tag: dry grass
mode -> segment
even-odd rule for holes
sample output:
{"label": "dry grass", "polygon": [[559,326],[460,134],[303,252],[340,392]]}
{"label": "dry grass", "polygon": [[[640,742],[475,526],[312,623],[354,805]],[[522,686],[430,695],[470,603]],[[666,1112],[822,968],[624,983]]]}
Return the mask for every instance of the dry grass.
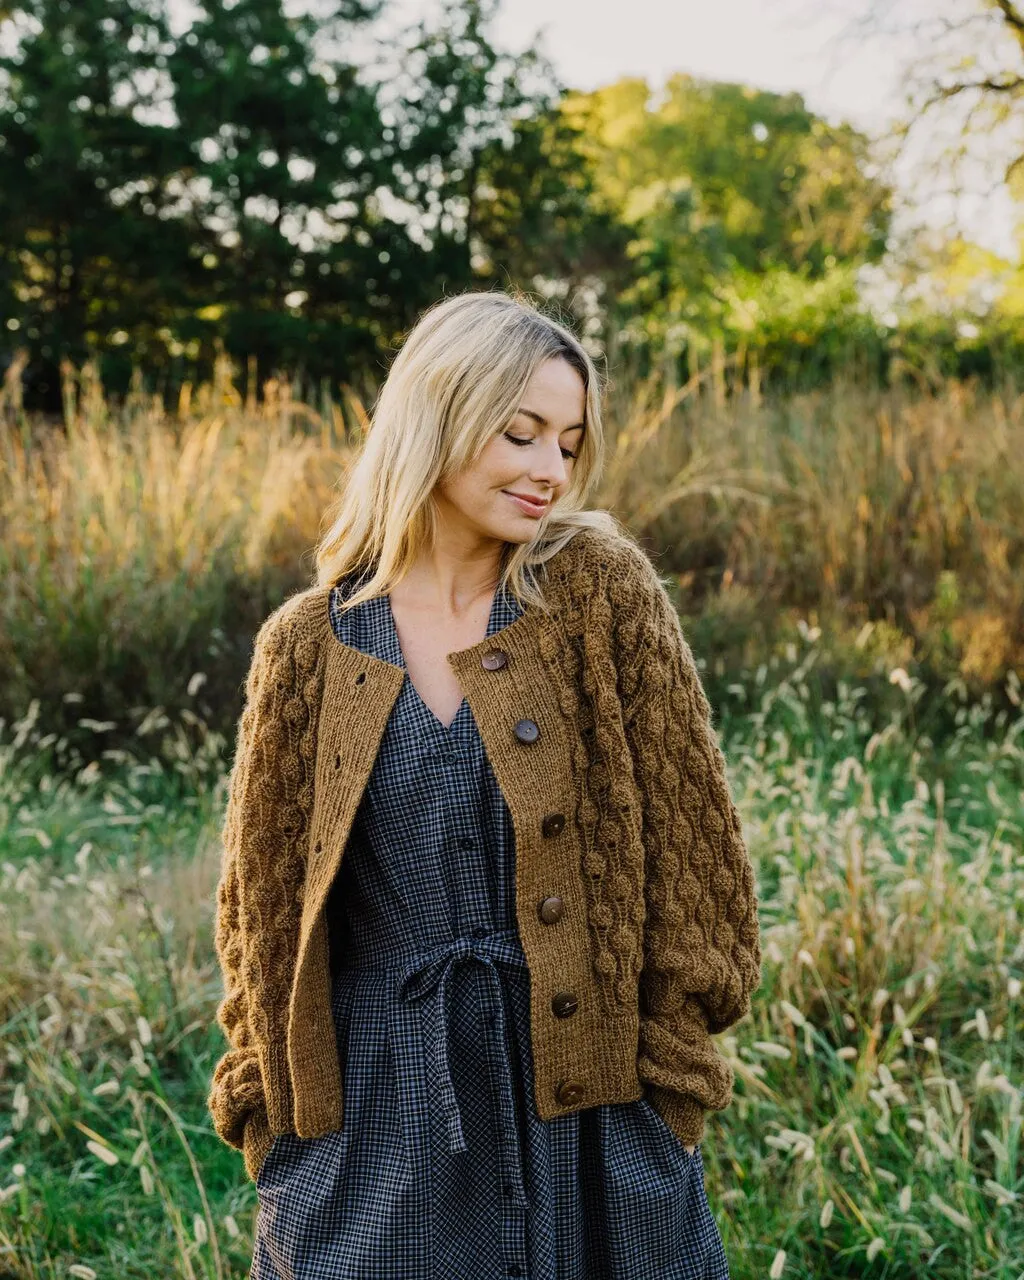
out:
{"label": "dry grass", "polygon": [[[768,656],[773,636],[792,633],[799,618],[843,641],[839,663],[858,675],[919,663],[942,681],[957,673],[975,689],[997,686],[1024,663],[1024,398],[1012,391],[984,393],[956,383],[943,389],[874,391],[843,385],[782,401],[763,400],[751,387],[706,387],[701,377],[678,389],[656,380],[613,387],[608,403],[609,461],[595,504],[614,509],[679,576],[682,609],[732,670]],[[199,670],[208,675],[207,696],[230,695],[204,711],[225,730],[234,718],[248,637],[275,601],[312,577],[311,551],[366,420],[366,407],[354,394],[318,413],[290,399],[285,386],[270,383],[260,404],[242,402],[225,364],[212,382],[167,410],[137,389],[121,406],[104,402],[91,369],[66,370],[64,429],[26,420],[9,390],[0,412],[0,706],[10,719],[38,695],[50,720],[65,693],[78,692],[93,719],[123,718],[133,704],[183,706],[182,683]]]}

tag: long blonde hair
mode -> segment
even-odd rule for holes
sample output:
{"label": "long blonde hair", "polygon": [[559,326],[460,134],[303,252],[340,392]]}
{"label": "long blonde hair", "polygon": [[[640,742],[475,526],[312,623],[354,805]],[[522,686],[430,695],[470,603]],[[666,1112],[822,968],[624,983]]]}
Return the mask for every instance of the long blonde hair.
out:
{"label": "long blonde hair", "polygon": [[605,450],[601,417],[602,378],[588,353],[567,327],[540,311],[525,294],[496,291],[467,291],[435,303],[421,315],[392,363],[370,416],[370,425],[315,552],[318,586],[333,585],[352,572],[361,578],[340,606],[345,609],[391,589],[436,537],[437,515],[431,495],[435,486],[474,462],[490,438],[510,425],[533,372],[549,357],[563,357],[580,375],[586,390],[585,424],[569,485],[540,523],[533,541],[505,546],[499,588],[507,586],[523,603],[548,610],[534,571],[585,527],[622,531],[618,521],[608,511],[584,509],[599,478]]}

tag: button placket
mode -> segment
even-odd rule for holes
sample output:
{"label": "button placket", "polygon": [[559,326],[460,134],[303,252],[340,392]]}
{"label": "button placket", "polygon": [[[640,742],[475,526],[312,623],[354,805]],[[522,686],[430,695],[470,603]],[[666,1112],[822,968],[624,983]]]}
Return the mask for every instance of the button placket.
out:
{"label": "button placket", "polygon": [[[587,1091],[581,1082],[572,1080],[561,1080],[556,1083],[554,1092],[557,1101],[563,1106],[572,1107],[581,1103]],[[549,895],[538,904],[538,913],[544,923],[551,924],[561,918],[564,910],[563,900],[557,895]],[[526,746],[534,743],[540,736],[539,726],[532,719],[525,717],[516,722],[513,731],[517,739]],[[556,1016],[565,1017],[572,1015],[578,1008],[578,999],[574,993],[557,992],[552,999],[552,1009]],[[545,838],[551,838],[561,834],[565,826],[565,815],[561,813],[547,814],[542,821],[542,833]],[[516,1273],[510,1269],[510,1274]]]}

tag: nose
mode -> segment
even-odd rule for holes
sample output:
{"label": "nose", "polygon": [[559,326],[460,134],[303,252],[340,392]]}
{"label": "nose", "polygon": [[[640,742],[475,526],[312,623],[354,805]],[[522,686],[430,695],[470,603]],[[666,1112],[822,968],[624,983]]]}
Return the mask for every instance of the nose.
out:
{"label": "nose", "polygon": [[533,455],[532,461],[536,462],[530,473],[531,482],[539,488],[550,489],[557,489],[565,485],[569,476],[567,461],[562,455],[560,444],[556,439],[553,444],[549,445]]}

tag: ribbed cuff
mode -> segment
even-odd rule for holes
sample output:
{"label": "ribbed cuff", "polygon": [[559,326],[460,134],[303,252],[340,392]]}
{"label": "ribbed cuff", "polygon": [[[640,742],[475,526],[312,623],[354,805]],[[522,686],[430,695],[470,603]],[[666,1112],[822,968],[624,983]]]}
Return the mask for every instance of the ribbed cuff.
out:
{"label": "ribbed cuff", "polygon": [[245,1165],[248,1176],[255,1183],[264,1160],[271,1148],[274,1138],[269,1126],[266,1110],[260,1109],[251,1114],[244,1127],[243,1148]]}
{"label": "ribbed cuff", "polygon": [[697,1098],[688,1094],[681,1094],[657,1085],[648,1085],[646,1096],[664,1120],[675,1136],[686,1146],[692,1146],[703,1140],[705,1129],[705,1109]]}
{"label": "ribbed cuff", "polygon": [[266,1099],[269,1122],[274,1132],[281,1132],[292,1129],[294,1124],[293,1105],[293,1095],[289,1072],[287,1047],[283,1039],[259,1046],[260,1061],[266,1088]]}

